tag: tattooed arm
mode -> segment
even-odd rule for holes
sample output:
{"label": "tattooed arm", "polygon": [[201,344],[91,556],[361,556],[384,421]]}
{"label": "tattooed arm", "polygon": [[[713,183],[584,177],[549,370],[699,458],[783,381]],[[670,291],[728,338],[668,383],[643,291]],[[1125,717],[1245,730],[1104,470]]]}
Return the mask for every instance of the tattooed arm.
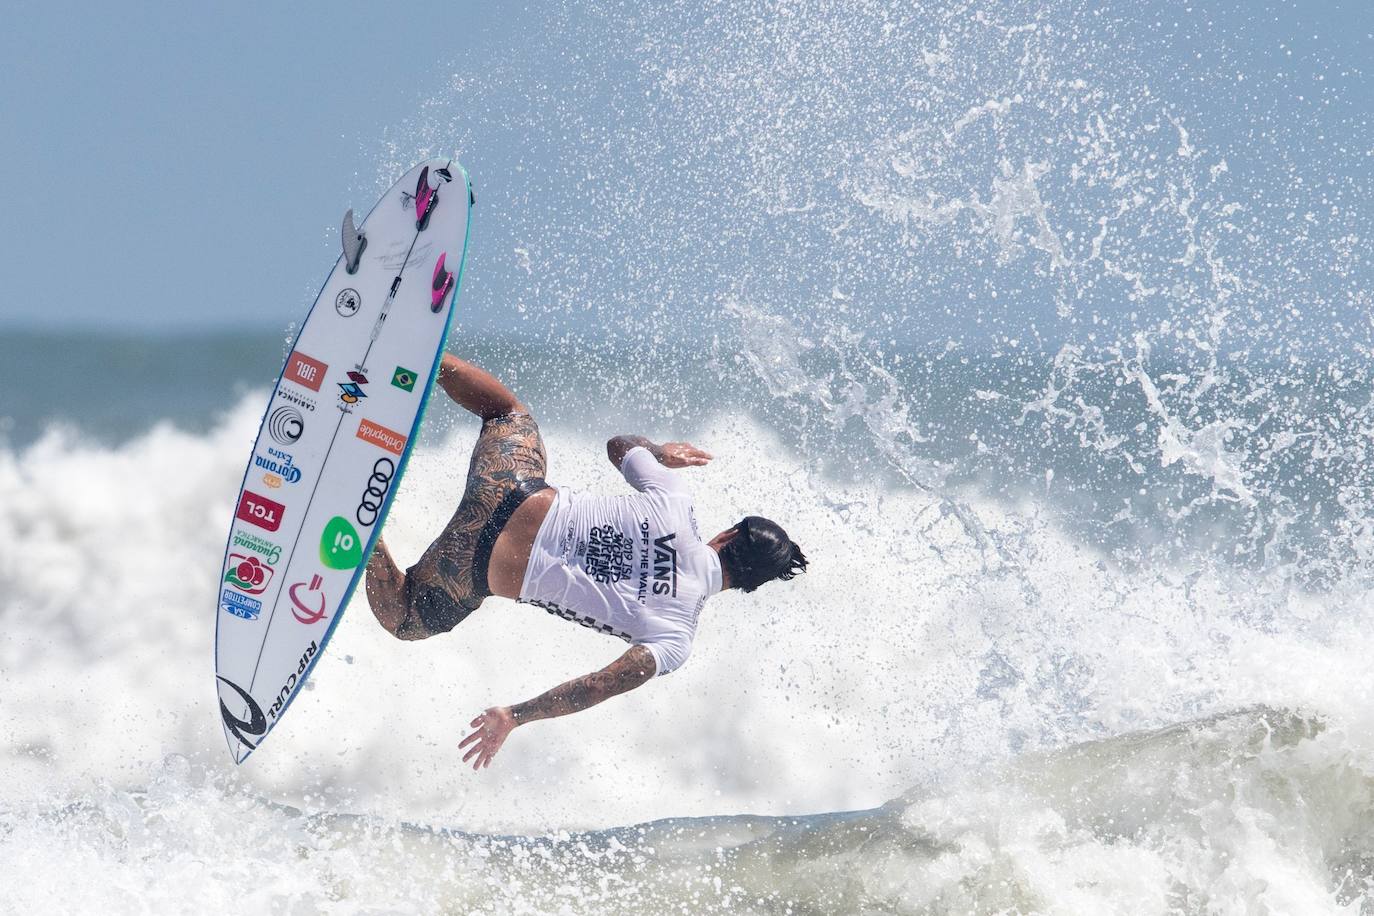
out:
{"label": "tattooed arm", "polygon": [[488,765],[515,726],[543,719],[562,716],[581,711],[644,684],[655,675],[656,665],[653,655],[644,646],[633,646],[604,669],[562,684],[534,699],[509,707],[492,707],[469,723],[474,730],[460,742],[460,748],[471,746],[463,757],[464,764],[471,761],[475,770]]}
{"label": "tattooed arm", "polygon": [[708,453],[686,442],[670,442],[661,446],[644,437],[625,435],[619,435],[607,441],[607,457],[617,469],[621,469],[626,454],[635,447],[645,447],[661,465],[671,468],[679,468],[704,465],[713,457]]}

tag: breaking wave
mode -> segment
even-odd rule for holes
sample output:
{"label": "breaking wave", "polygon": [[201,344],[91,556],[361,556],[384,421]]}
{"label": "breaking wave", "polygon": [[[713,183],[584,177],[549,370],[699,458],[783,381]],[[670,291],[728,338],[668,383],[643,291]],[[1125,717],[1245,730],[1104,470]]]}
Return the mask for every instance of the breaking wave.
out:
{"label": "breaking wave", "polygon": [[[610,660],[618,644],[497,598],[451,634],[413,645],[389,638],[358,598],[268,748],[236,771],[223,751],[212,676],[213,594],[232,500],[266,392],[243,392],[244,342],[9,343],[1,362],[49,377],[0,416],[0,885],[21,910],[167,910],[228,907],[282,911],[916,913],[1374,912],[1371,679],[1374,650],[1374,385],[1365,114],[1351,111],[1351,69],[1298,96],[1262,51],[1188,7],[1145,27],[1082,2],[993,2],[953,7],[740,3],[605,4],[553,11],[487,72],[459,71],[413,115],[365,146],[357,200],[423,155],[457,144],[479,192],[470,273],[452,346],[506,377],[541,417],[557,483],[615,490],[601,444],[614,432],[699,440],[718,460],[691,475],[706,528],[755,512],[779,519],[814,561],[805,577],[708,604],[691,661],[680,671],[592,711],[518,730],[486,773],[463,769],[456,742],[481,708],[520,700]],[[415,559],[457,504],[475,425],[442,403],[432,410],[386,528],[401,563]],[[85,363],[105,360],[114,404],[92,403]],[[153,379],[160,348],[179,360]]]}

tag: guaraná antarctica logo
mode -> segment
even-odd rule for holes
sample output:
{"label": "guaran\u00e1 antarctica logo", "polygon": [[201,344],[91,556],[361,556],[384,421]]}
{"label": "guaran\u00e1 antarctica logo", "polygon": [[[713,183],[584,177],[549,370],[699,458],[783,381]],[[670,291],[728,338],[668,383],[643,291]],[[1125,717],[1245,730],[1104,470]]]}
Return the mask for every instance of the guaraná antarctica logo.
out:
{"label": "guaran\u00e1 antarctica logo", "polygon": [[282,548],[278,545],[254,534],[239,530],[234,532],[232,546],[246,549],[261,555],[269,565],[275,565],[280,559]]}

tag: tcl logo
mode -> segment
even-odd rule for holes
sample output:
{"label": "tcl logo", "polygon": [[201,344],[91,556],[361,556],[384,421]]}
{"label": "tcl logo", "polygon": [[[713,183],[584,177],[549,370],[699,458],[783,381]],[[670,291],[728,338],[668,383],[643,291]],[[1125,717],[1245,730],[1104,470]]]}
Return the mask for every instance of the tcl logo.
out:
{"label": "tcl logo", "polygon": [[277,531],[280,526],[285,507],[281,504],[260,495],[244,490],[235,517],[271,532]]}

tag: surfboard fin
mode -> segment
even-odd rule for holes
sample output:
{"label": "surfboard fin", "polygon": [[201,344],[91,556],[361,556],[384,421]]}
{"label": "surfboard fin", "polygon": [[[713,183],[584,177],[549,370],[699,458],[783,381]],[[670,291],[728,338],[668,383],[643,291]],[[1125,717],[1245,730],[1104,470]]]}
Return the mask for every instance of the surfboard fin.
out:
{"label": "surfboard fin", "polygon": [[453,274],[444,268],[446,253],[441,253],[436,263],[431,285],[431,310],[435,313],[441,312],[445,298],[452,289],[455,281]]}
{"label": "surfboard fin", "polygon": [[429,178],[430,174],[428,166],[422,169],[418,179],[415,193],[416,221],[417,231],[423,231],[426,227],[430,217],[438,202],[437,188],[431,187]]}
{"label": "surfboard fin", "polygon": [[418,180],[414,197],[417,220],[417,231],[422,231],[426,228],[431,214],[437,206],[439,198],[438,190],[440,185],[452,181],[452,174],[447,164],[446,165],[431,172],[427,165],[422,170]]}
{"label": "surfboard fin", "polygon": [[348,274],[355,274],[367,244],[366,236],[355,227],[353,211],[350,207],[346,212],[343,218],[342,229],[342,243],[345,260],[345,266]]}

